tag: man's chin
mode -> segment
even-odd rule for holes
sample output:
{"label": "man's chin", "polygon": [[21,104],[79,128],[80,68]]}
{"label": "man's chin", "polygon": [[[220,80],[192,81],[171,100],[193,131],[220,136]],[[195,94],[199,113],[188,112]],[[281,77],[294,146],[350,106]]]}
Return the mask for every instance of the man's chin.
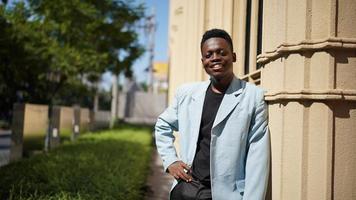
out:
{"label": "man's chin", "polygon": [[222,73],[213,73],[211,74],[210,75],[210,80],[217,83],[220,82],[225,79],[230,79],[231,75],[230,77],[230,74]]}
{"label": "man's chin", "polygon": [[223,75],[210,75],[210,79],[213,83],[217,83],[221,81],[224,77]]}

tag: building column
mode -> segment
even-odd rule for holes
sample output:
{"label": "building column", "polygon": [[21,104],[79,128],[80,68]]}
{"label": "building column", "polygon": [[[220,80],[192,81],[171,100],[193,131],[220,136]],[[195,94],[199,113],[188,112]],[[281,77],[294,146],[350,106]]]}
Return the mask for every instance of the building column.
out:
{"label": "building column", "polygon": [[273,0],[264,2],[263,42],[263,53],[257,57],[259,63],[264,64],[261,74],[261,86],[267,90],[265,98],[269,105],[269,123],[271,135],[272,157],[272,200],[338,199],[347,200],[355,199],[356,195],[356,78],[356,30],[353,24],[356,19],[356,2],[351,0],[340,1],[336,0],[306,0],[298,1],[290,0],[286,1]]}

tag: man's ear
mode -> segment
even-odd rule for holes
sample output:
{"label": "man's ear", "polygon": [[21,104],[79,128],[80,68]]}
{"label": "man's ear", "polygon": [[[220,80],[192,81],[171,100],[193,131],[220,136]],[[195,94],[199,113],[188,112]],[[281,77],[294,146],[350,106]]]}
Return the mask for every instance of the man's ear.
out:
{"label": "man's ear", "polygon": [[203,58],[201,58],[201,61],[203,65]]}
{"label": "man's ear", "polygon": [[235,51],[232,55],[233,59],[233,62],[236,62],[236,55]]}

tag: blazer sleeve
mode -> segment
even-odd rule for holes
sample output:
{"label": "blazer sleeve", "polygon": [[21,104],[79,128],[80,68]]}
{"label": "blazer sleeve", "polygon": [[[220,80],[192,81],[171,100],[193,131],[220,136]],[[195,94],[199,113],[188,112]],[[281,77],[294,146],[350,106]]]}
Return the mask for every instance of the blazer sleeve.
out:
{"label": "blazer sleeve", "polygon": [[248,136],[247,151],[245,174],[245,186],[244,195],[243,199],[250,200],[264,200],[265,198],[268,182],[269,175],[270,157],[270,141],[268,125],[268,114],[267,105],[264,100],[264,96],[263,91],[260,91],[257,96],[255,112],[252,119],[250,128]]}
{"label": "blazer sleeve", "polygon": [[176,150],[174,146],[174,142],[175,138],[172,131],[179,131],[178,122],[178,115],[179,95],[179,91],[178,89],[171,105],[158,117],[155,127],[155,138],[157,150],[163,162],[163,166],[166,173],[168,166],[179,159]]}

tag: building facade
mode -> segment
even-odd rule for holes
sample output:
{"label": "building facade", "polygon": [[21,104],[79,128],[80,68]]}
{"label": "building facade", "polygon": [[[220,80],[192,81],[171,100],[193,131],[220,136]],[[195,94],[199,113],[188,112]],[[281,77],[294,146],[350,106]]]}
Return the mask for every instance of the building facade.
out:
{"label": "building facade", "polygon": [[332,199],[349,200],[356,199],[356,30],[354,20],[356,21],[356,1],[352,0],[242,0],[170,0],[169,50],[169,102],[171,100],[177,87],[183,83],[204,80],[208,78],[203,69],[200,59],[200,42],[202,34],[207,30],[213,28],[222,28],[231,34],[234,44],[234,49],[237,54],[237,62],[234,66],[235,74],[240,78],[258,85],[266,90],[265,98],[269,106],[269,124],[271,136],[271,182],[268,198],[275,200],[309,200]]}

